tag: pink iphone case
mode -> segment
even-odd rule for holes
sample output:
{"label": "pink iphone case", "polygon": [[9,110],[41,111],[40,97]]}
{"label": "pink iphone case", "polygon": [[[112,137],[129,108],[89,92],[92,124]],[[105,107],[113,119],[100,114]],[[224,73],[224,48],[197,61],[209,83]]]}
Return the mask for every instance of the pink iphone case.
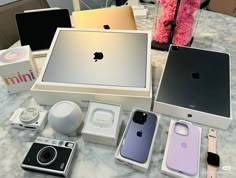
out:
{"label": "pink iphone case", "polygon": [[[198,170],[199,148],[199,141],[200,133],[199,128],[196,127],[191,124],[179,121],[179,122],[174,123],[173,127],[170,132],[170,139],[167,156],[166,166],[170,169],[177,172],[191,176],[193,176],[197,174]],[[178,134],[176,130],[176,126],[181,126],[186,128],[187,129],[187,133],[186,135]]]}

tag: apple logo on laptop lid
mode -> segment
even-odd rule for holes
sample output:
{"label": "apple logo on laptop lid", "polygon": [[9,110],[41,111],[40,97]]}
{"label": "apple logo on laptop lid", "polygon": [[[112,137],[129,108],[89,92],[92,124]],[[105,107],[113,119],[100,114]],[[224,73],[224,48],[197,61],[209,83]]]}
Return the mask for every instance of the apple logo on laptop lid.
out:
{"label": "apple logo on laptop lid", "polygon": [[104,55],[103,54],[102,52],[95,52],[94,54],[94,58],[93,58],[95,63],[96,62],[99,60],[102,60]]}
{"label": "apple logo on laptop lid", "polygon": [[110,26],[107,24],[102,26],[104,27],[102,28],[106,29],[110,29]]}

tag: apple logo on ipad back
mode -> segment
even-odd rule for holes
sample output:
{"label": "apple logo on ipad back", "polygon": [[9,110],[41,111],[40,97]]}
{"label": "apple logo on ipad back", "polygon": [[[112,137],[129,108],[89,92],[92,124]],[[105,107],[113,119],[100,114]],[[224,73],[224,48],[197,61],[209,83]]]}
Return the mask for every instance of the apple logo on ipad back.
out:
{"label": "apple logo on ipad back", "polygon": [[110,29],[110,26],[108,25],[103,25],[103,28],[106,29]]}
{"label": "apple logo on ipad back", "polygon": [[93,58],[96,63],[98,60],[102,60],[103,58],[103,53],[101,52],[95,52],[94,54],[94,58]]}
{"label": "apple logo on ipad back", "polygon": [[142,137],[142,130],[140,131],[138,131],[137,134],[138,137]]}
{"label": "apple logo on ipad back", "polygon": [[192,78],[197,80],[200,79],[200,74],[198,72],[194,72],[193,74],[192,72]]}

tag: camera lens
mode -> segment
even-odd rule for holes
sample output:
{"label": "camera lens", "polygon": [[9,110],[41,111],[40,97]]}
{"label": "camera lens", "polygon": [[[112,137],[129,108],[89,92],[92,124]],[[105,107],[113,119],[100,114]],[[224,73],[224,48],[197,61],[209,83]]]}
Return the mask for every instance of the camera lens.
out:
{"label": "camera lens", "polygon": [[144,124],[146,122],[147,114],[145,112],[137,111],[134,113],[133,121],[136,123],[140,124]]}
{"label": "camera lens", "polygon": [[20,114],[20,118],[21,122],[26,123],[24,124],[29,124],[34,122],[38,119],[39,115],[39,111],[35,108],[25,108]]}
{"label": "camera lens", "polygon": [[57,151],[54,147],[50,146],[47,146],[43,148],[38,152],[37,157],[37,159],[38,163],[44,166],[50,165],[51,164],[56,160],[57,156]]}

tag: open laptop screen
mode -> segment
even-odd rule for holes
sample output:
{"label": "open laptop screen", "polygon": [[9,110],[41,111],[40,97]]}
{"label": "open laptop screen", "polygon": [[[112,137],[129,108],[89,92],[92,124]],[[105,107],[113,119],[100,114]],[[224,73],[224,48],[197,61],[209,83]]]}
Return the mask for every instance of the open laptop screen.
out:
{"label": "open laptop screen", "polygon": [[119,7],[103,8],[90,10],[76,11],[72,12],[73,21],[73,25],[75,28],[92,29],[110,29],[115,30],[113,29],[120,30],[135,30],[137,29],[135,20],[132,8],[131,6],[123,6]]}
{"label": "open laptop screen", "polygon": [[44,82],[49,82],[92,85],[111,86],[146,88],[146,83],[147,60],[148,32],[143,32],[136,33],[132,32],[117,32],[104,30],[100,31],[66,30],[60,30],[52,47],[52,51],[47,65],[42,80]]}
{"label": "open laptop screen", "polygon": [[67,9],[57,9],[55,10],[46,10],[16,14],[16,21],[18,29],[19,36],[21,43],[22,47],[24,45],[30,45],[32,51],[49,49],[51,43],[57,28],[58,27],[71,27],[71,23],[69,13]]}
{"label": "open laptop screen", "polygon": [[116,6],[121,6],[127,3],[129,1],[127,0],[116,0]]}

